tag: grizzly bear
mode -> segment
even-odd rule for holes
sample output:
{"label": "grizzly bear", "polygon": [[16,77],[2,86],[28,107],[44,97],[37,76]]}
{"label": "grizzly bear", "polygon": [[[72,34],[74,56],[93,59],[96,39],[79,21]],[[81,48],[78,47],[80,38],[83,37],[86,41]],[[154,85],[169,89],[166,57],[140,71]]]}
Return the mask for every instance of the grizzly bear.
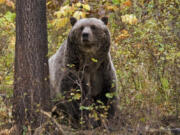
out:
{"label": "grizzly bear", "polygon": [[[78,20],[73,17],[70,20],[72,27],[67,39],[60,47],[57,51],[49,60],[50,81],[51,89],[51,97],[56,97],[59,93],[69,102],[64,102],[64,105],[61,106],[67,114],[77,122],[79,122],[83,111],[86,116],[86,120],[89,119],[90,114],[95,108],[98,104],[102,104],[108,107],[106,109],[108,113],[107,118],[113,117],[115,111],[116,105],[116,97],[115,93],[117,88],[116,81],[116,74],[115,69],[112,62],[110,52],[111,40],[110,33],[107,27],[108,20],[107,16],[100,19],[92,18],[87,18]],[[99,114],[100,112],[98,109],[97,111]],[[102,106],[98,108],[103,108]],[[93,104],[98,103],[95,105]]]}

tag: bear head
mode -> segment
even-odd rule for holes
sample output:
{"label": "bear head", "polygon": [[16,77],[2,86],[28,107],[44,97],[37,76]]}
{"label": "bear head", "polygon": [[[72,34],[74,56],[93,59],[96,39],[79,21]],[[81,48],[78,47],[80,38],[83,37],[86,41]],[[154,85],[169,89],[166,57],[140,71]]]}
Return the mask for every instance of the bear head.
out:
{"label": "bear head", "polygon": [[108,19],[107,17],[104,17],[100,19],[92,18],[88,18],[77,20],[76,18],[72,17],[71,16],[70,20],[72,27],[71,31],[67,39],[73,42],[71,44],[75,45],[79,50],[85,53],[95,53],[99,52],[100,49],[101,51],[102,52],[108,52],[110,47],[110,33],[107,27]]}

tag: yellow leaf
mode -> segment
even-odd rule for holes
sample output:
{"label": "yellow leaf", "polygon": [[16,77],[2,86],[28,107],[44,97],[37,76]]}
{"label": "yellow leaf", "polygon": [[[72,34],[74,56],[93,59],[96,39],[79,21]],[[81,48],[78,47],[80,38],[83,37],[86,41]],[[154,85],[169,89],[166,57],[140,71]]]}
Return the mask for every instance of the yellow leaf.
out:
{"label": "yellow leaf", "polygon": [[53,2],[51,1],[50,1],[46,3],[47,6],[51,4]]}
{"label": "yellow leaf", "polygon": [[57,18],[61,18],[63,16],[67,16],[69,13],[71,15],[74,10],[74,8],[68,5],[65,6],[61,8],[59,8],[61,9],[53,14],[57,16]]}
{"label": "yellow leaf", "polygon": [[74,101],[75,100],[80,100],[81,96],[81,94],[77,93],[73,96]]}
{"label": "yellow leaf", "polygon": [[79,1],[76,5],[77,7],[81,7],[82,5]]}
{"label": "yellow leaf", "polygon": [[56,20],[55,23],[55,24],[57,28],[61,28],[65,26],[68,22],[69,19],[67,17],[65,18],[61,18]]}
{"label": "yellow leaf", "polygon": [[60,11],[65,12],[69,12],[71,9],[72,8],[68,5],[65,6],[60,9]]}
{"label": "yellow leaf", "polygon": [[4,4],[5,2],[5,0],[0,0],[0,4]]}
{"label": "yellow leaf", "polygon": [[91,58],[92,61],[96,63],[98,62],[98,60],[94,58]]}
{"label": "yellow leaf", "polygon": [[99,119],[98,115],[96,111],[93,111],[93,117],[95,120],[99,120]]}
{"label": "yellow leaf", "polygon": [[118,9],[117,6],[106,6],[106,9],[112,11],[116,11]]}
{"label": "yellow leaf", "polygon": [[89,11],[90,10],[90,6],[87,4],[83,4],[83,8]]}
{"label": "yellow leaf", "polygon": [[80,11],[76,11],[73,15],[73,17],[77,18],[78,19],[85,18],[86,16],[86,14],[85,13]]}
{"label": "yellow leaf", "polygon": [[60,11],[58,11],[53,14],[57,16],[57,18],[60,18],[61,17],[63,13]]}
{"label": "yellow leaf", "polygon": [[135,15],[131,14],[129,15],[128,13],[127,15],[121,16],[122,22],[132,24],[130,25],[137,24],[137,20],[138,21]]}

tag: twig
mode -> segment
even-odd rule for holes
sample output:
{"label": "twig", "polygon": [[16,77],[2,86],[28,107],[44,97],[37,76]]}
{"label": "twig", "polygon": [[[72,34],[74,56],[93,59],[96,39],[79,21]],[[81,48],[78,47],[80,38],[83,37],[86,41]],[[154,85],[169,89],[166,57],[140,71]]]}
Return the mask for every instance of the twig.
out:
{"label": "twig", "polygon": [[64,133],[63,129],[62,129],[60,124],[51,116],[51,114],[42,110],[40,112],[45,115],[53,121],[58,128],[58,129],[60,133],[60,135],[64,135]]}

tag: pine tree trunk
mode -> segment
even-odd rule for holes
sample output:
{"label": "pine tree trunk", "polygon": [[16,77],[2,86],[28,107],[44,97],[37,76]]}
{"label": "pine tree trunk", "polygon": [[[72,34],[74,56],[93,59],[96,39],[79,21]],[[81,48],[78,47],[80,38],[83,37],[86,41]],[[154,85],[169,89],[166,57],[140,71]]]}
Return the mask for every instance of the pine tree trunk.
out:
{"label": "pine tree trunk", "polygon": [[42,114],[38,113],[40,109],[47,110],[49,109],[49,95],[50,97],[49,83],[48,75],[49,75],[47,52],[48,54],[47,37],[46,14],[46,0],[16,0],[16,34],[15,57],[15,64],[14,87],[13,111],[14,120],[17,126],[20,134],[22,134],[24,125],[27,129],[27,125],[31,127],[32,130],[42,124],[43,120]]}

